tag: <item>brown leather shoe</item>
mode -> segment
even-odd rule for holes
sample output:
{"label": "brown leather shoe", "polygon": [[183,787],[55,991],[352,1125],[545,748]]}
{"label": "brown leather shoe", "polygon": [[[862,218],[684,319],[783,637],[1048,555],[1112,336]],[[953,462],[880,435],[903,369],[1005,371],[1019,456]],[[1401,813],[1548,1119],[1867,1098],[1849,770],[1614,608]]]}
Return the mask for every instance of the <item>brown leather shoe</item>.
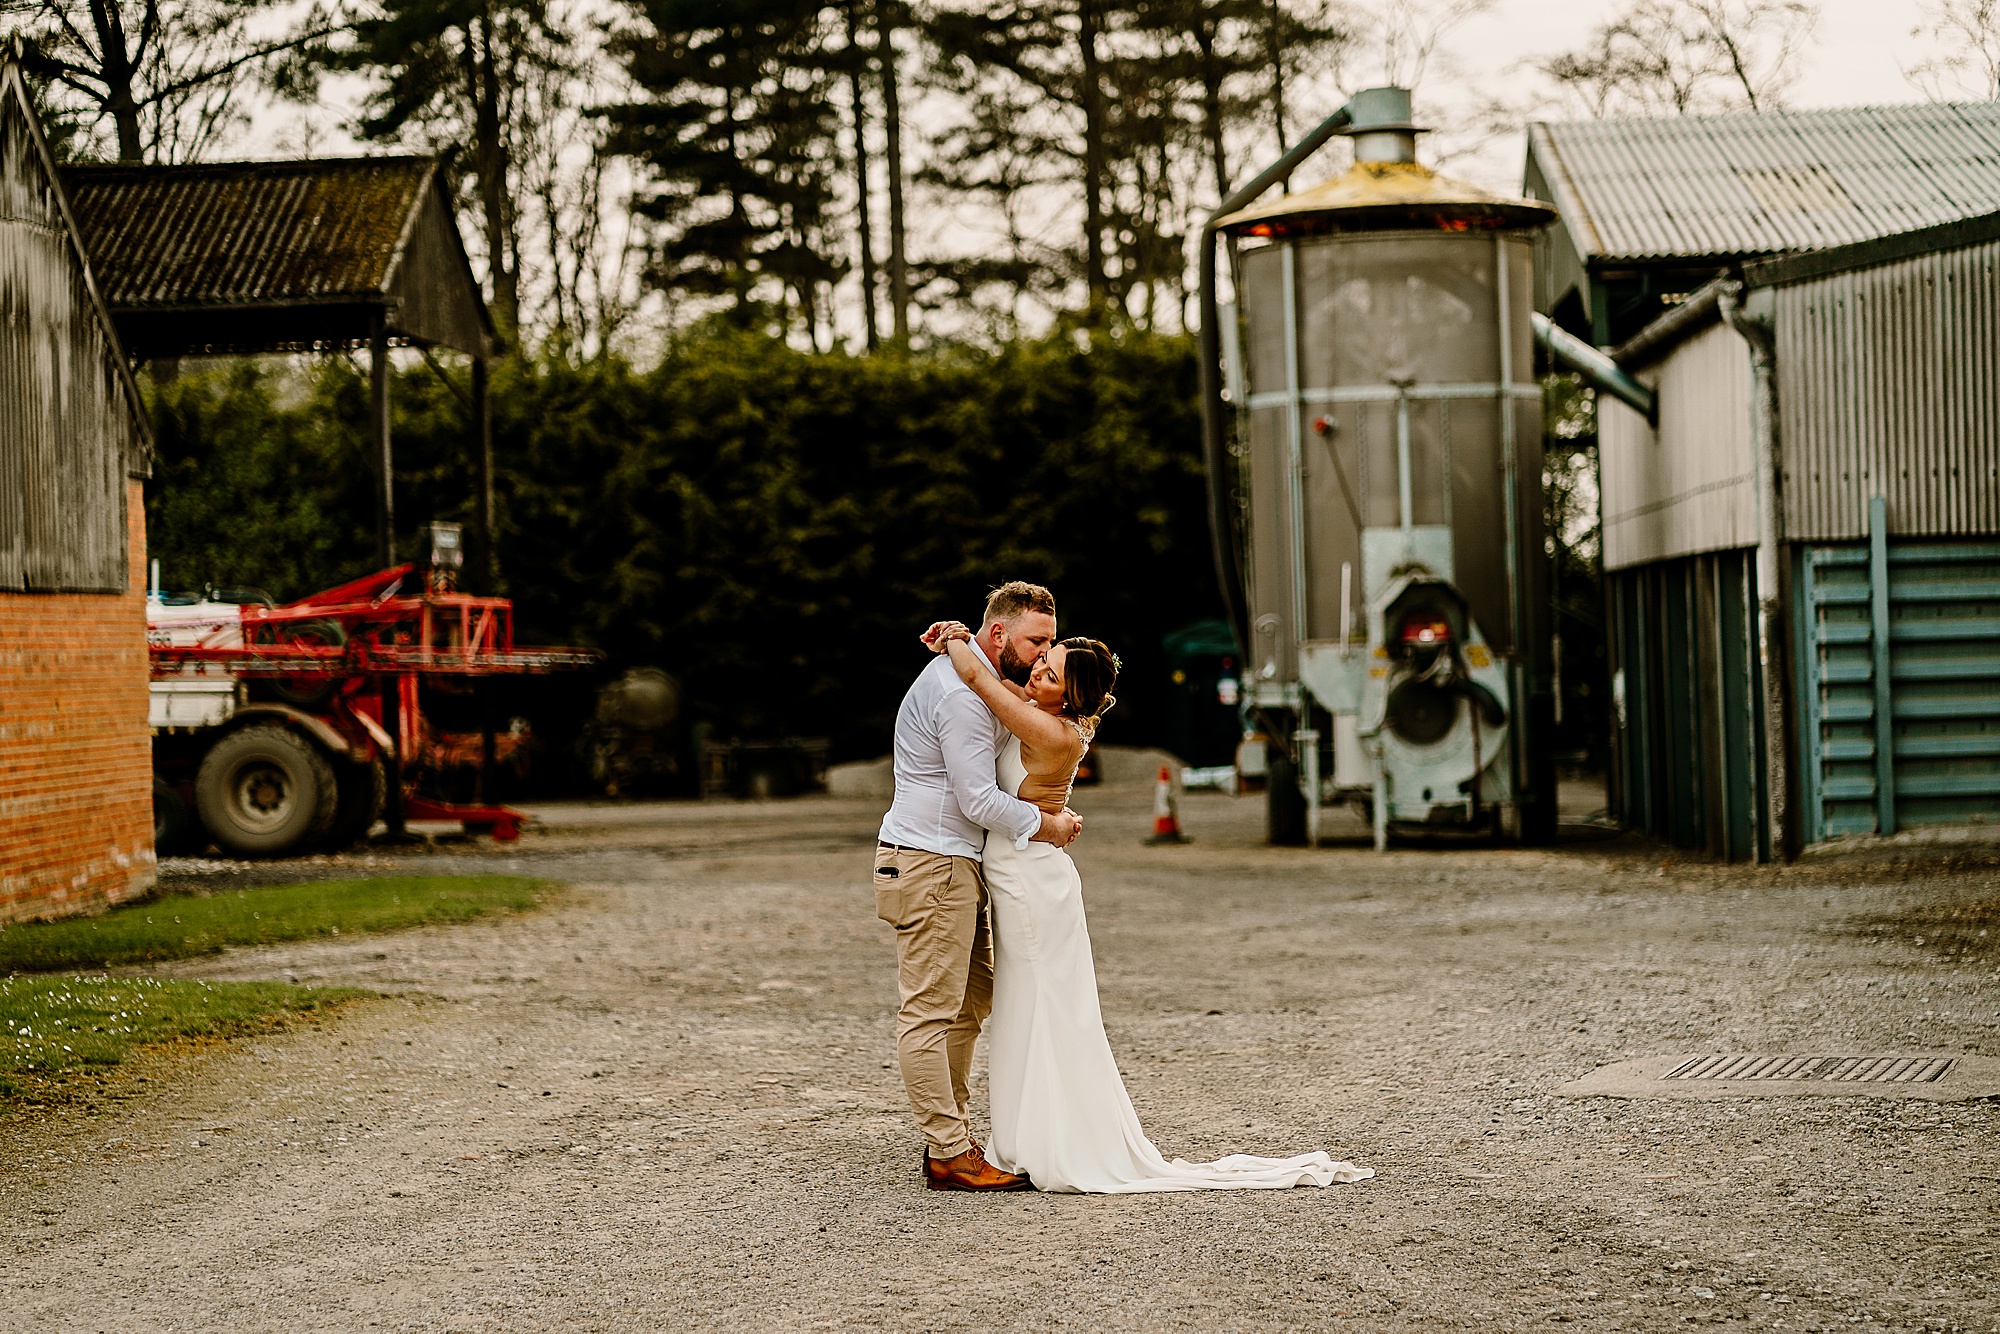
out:
{"label": "brown leather shoe", "polygon": [[[927,1179],[935,1174],[935,1170],[943,1160],[937,1160],[930,1155],[927,1147],[920,1149],[920,1161],[923,1173]],[[972,1150],[983,1154],[982,1147],[976,1139],[968,1139]]]}
{"label": "brown leather shoe", "polygon": [[987,1163],[979,1146],[975,1144],[966,1152],[948,1160],[938,1160],[925,1154],[925,1183],[928,1189],[985,1192],[1019,1191],[1032,1189],[1032,1183],[1027,1175],[1004,1172]]}

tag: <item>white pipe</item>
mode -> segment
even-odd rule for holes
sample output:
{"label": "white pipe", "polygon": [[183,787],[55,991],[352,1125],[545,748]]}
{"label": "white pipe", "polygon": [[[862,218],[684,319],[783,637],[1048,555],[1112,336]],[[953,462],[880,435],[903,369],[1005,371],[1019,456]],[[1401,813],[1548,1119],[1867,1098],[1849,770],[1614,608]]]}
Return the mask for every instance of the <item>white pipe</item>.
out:
{"label": "white pipe", "polygon": [[1399,393],[1397,400],[1397,449],[1400,527],[1406,532],[1414,526],[1413,488],[1408,394]]}
{"label": "white pipe", "polygon": [[1344,659],[1352,655],[1352,633],[1353,623],[1351,601],[1353,567],[1351,562],[1343,562],[1341,569],[1341,652]]}
{"label": "white pipe", "polygon": [[1650,424],[1657,426],[1657,393],[1631,376],[1606,354],[1557,326],[1539,311],[1530,315],[1535,338],[1547,350],[1554,364],[1579,374],[1596,390],[1616,397],[1645,416]]}

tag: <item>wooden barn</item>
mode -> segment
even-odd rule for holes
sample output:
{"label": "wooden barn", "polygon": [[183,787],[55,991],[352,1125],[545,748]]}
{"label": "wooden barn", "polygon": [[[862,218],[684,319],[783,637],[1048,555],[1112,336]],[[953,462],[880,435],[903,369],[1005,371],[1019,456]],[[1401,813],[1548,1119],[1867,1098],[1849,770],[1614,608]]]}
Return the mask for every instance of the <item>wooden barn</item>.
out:
{"label": "wooden barn", "polygon": [[17,65],[0,61],[0,416],[0,920],[60,915],[134,897],[151,886],[155,874],[144,591],[145,540],[142,480],[148,473],[150,442],[144,407],[84,252],[53,160]]}

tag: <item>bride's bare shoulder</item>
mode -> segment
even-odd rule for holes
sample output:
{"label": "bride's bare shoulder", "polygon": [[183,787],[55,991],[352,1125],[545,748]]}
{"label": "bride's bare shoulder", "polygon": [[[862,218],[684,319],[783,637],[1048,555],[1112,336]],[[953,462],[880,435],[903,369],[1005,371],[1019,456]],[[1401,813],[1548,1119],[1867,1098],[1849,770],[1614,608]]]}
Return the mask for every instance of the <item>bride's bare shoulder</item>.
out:
{"label": "bride's bare shoulder", "polygon": [[1091,734],[1070,718],[1061,718],[1061,732],[1033,745],[1023,741],[1024,763],[1036,773],[1055,774],[1074,768],[1088,748]]}

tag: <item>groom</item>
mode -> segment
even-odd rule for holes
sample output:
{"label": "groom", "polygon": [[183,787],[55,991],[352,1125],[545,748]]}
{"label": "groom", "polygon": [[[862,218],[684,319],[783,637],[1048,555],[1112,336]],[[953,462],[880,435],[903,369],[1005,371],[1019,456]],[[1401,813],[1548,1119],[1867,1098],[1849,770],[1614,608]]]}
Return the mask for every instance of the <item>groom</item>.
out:
{"label": "groom", "polygon": [[[878,915],[896,928],[899,966],[898,1057],[908,1096],[928,1145],[924,1164],[927,1187],[944,1190],[998,1191],[1030,1189],[1028,1178],[992,1168],[969,1133],[968,1078],[977,1036],[991,1009],[993,976],[982,853],[988,836],[1066,845],[1077,837],[1082,821],[1068,810],[1052,815],[998,790],[995,761],[1007,734],[992,712],[959,678],[948,655],[940,655],[919,676],[902,701],[894,733],[895,800],[880,829],[873,879]],[[987,666],[1008,680],[1025,685],[1035,663],[1055,640],[1054,595],[1041,586],[1015,581],[990,594],[975,643]]]}

